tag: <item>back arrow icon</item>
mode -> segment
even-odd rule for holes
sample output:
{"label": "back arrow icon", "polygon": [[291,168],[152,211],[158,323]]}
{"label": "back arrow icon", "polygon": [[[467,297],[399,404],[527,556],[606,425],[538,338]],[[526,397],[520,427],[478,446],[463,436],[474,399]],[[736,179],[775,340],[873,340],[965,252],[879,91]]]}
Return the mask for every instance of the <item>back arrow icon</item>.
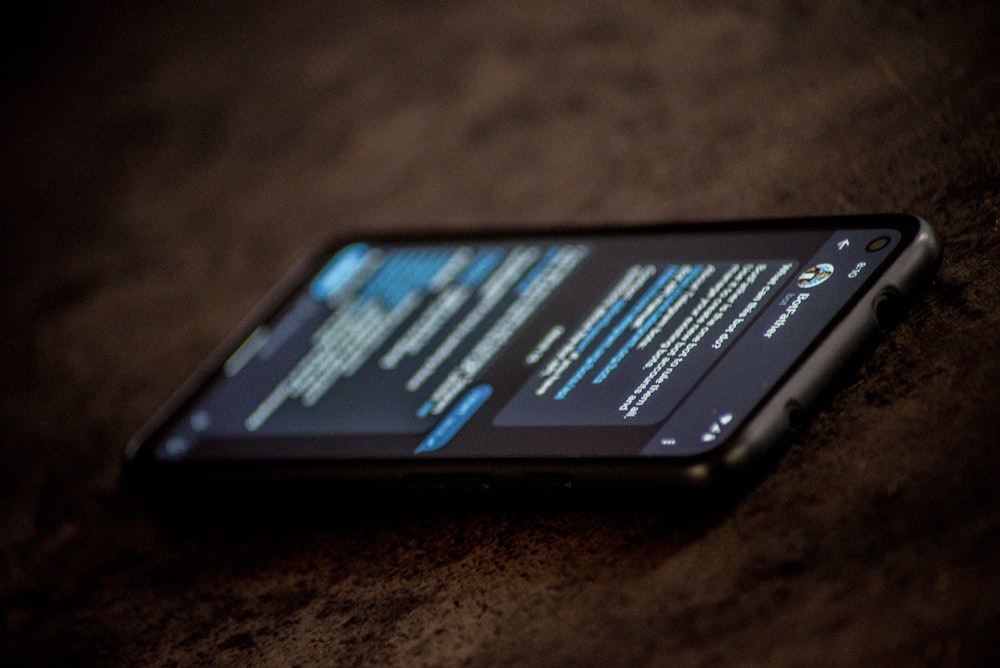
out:
{"label": "back arrow icon", "polygon": [[837,243],[838,249],[839,250],[843,250],[848,247],[849,247],[850,243],[849,239],[845,238]]}

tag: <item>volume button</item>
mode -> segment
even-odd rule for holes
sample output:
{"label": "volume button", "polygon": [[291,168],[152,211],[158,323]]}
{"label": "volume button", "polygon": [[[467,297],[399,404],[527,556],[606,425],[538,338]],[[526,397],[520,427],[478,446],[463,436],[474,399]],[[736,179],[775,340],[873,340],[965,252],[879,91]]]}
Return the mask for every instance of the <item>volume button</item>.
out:
{"label": "volume button", "polygon": [[490,491],[491,487],[491,481],[488,477],[480,475],[462,475],[452,477],[447,479],[446,484],[449,490],[461,493],[482,493]]}

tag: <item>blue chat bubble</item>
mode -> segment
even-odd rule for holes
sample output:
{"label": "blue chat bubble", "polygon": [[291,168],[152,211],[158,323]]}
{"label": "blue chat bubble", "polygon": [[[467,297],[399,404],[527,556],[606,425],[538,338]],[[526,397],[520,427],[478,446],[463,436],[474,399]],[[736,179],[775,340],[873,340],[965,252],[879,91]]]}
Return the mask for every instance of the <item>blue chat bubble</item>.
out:
{"label": "blue chat bubble", "polygon": [[413,454],[435,451],[446,445],[478,410],[492,394],[493,388],[489,385],[483,384],[470,389],[454,407],[435,427],[431,432],[415,450]]}
{"label": "blue chat bubble", "polygon": [[369,252],[369,246],[362,243],[355,243],[344,248],[324,267],[312,282],[310,288],[310,293],[313,298],[319,301],[324,301],[341,290],[349,284],[366,263]]}

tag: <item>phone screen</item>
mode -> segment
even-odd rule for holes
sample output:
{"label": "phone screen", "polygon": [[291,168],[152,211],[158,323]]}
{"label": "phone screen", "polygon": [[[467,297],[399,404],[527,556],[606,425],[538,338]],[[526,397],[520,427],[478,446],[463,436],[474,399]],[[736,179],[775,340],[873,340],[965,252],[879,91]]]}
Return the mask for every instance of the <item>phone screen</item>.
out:
{"label": "phone screen", "polygon": [[686,457],[708,452],[735,432],[905,241],[902,228],[786,226],[752,229],[688,227],[585,234],[354,242],[331,251],[284,302],[240,342],[205,384],[153,437],[151,457],[161,461],[217,460],[565,457]]}

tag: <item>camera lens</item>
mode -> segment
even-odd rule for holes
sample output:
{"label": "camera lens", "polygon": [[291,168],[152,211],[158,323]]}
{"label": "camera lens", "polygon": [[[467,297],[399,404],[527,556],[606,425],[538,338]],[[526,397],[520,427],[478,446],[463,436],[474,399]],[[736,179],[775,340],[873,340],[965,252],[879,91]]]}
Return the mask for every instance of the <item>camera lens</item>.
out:
{"label": "camera lens", "polygon": [[866,249],[869,252],[876,252],[885,248],[890,242],[890,238],[887,236],[881,236],[874,239],[867,244]]}

